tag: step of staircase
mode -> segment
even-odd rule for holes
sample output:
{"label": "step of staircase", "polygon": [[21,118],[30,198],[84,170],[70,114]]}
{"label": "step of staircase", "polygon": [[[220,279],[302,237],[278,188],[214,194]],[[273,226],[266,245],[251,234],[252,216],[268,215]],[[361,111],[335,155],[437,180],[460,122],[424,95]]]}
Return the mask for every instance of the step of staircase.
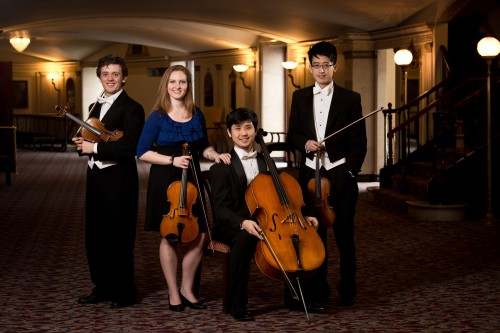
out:
{"label": "step of staircase", "polygon": [[467,204],[462,203],[454,204],[431,204],[425,201],[407,201],[408,207],[408,216],[412,217],[418,220],[435,221],[460,221],[466,219],[466,214]]}
{"label": "step of staircase", "polygon": [[449,204],[431,204],[419,197],[409,194],[403,194],[393,189],[382,188],[375,186],[367,187],[367,190],[372,196],[373,203],[377,206],[389,211],[397,215],[413,217],[418,220],[435,221],[458,221],[466,219],[466,213],[467,205],[463,203]]}
{"label": "step of staircase", "polygon": [[386,210],[398,215],[408,216],[408,208],[407,201],[418,201],[423,199],[414,195],[406,194],[402,194],[398,191],[393,189],[383,188],[374,186],[372,187],[368,187],[367,191],[372,194],[373,201],[375,205]]}
{"label": "step of staircase", "polygon": [[393,189],[397,192],[410,195],[417,198],[426,199],[428,196],[428,185],[430,178],[418,176],[410,175],[403,176],[399,174],[397,174],[392,177]]}

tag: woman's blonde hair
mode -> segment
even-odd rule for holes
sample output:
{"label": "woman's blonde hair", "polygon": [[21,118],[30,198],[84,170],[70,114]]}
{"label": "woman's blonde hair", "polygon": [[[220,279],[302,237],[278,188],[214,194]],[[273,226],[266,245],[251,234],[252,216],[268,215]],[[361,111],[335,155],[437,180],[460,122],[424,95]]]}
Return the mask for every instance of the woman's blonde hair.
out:
{"label": "woman's blonde hair", "polygon": [[168,84],[171,74],[175,71],[181,71],[186,75],[188,84],[187,91],[184,97],[184,102],[186,109],[192,113],[194,113],[195,109],[195,105],[193,100],[192,83],[192,77],[190,72],[185,66],[179,65],[175,65],[169,67],[164,73],[159,86],[157,99],[154,105],[153,110],[159,110],[161,114],[166,114],[172,108],[170,96],[168,92]]}

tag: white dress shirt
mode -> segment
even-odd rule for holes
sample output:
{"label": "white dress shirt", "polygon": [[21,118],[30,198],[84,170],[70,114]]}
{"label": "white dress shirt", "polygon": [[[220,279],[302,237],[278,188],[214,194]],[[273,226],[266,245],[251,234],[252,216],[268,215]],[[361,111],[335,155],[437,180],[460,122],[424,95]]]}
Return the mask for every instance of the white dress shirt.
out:
{"label": "white dress shirt", "polygon": [[[121,90],[111,96],[107,97],[98,97],[97,102],[101,104],[101,108],[99,116],[99,120],[101,121],[114,102],[116,100],[123,90],[122,88]],[[101,169],[117,164],[117,161],[94,161],[93,155],[88,162],[89,168],[93,168],[94,165]],[[98,143],[95,143],[93,149],[95,155],[98,151]]]}
{"label": "white dress shirt", "polygon": [[247,185],[250,184],[253,179],[258,175],[259,171],[256,157],[257,153],[256,151],[252,151],[248,153],[242,149],[237,147],[234,147],[235,152],[237,153],[242,163],[245,173],[247,180]]}
{"label": "white dress shirt", "polygon": [[[319,142],[325,138],[326,128],[331,103],[334,91],[333,80],[328,86],[321,88],[316,82],[313,88],[314,100],[313,111],[317,140]],[[341,164],[345,163],[345,157],[337,161],[331,162],[326,151],[325,150],[320,159],[320,166],[323,166],[327,171]],[[312,160],[307,158],[306,160],[306,164],[309,168],[316,169],[316,155]]]}

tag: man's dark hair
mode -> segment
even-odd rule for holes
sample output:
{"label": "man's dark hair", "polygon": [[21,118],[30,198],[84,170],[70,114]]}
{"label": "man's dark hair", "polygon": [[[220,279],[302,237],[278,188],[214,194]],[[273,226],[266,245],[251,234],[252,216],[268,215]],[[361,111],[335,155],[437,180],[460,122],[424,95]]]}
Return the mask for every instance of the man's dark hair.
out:
{"label": "man's dark hair", "polygon": [[120,57],[110,54],[103,57],[98,60],[98,65],[96,71],[97,76],[100,77],[101,72],[101,68],[112,64],[120,65],[122,70],[122,73],[124,78],[128,76],[128,69],[126,64],[124,60]]}
{"label": "man's dark hair", "polygon": [[308,52],[309,63],[312,64],[312,59],[314,56],[318,56],[320,55],[328,57],[333,64],[336,64],[337,56],[337,50],[335,46],[329,42],[321,41],[311,46]]}
{"label": "man's dark hair", "polygon": [[257,131],[258,121],[258,120],[257,116],[254,111],[253,111],[248,108],[237,108],[229,113],[226,118],[226,125],[228,130],[230,130],[232,125],[238,124],[236,125],[238,125],[244,122],[244,121],[251,120],[252,124]]}

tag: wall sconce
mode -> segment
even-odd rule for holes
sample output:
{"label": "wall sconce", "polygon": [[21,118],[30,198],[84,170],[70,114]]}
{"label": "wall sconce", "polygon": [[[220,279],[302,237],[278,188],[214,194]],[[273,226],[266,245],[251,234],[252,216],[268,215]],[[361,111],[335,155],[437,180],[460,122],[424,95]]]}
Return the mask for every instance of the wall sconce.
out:
{"label": "wall sconce", "polygon": [[49,73],[47,77],[52,80],[51,81],[51,82],[55,90],[55,91],[59,93],[60,91],[60,89],[56,88],[56,86],[54,80],[58,76],[54,73]]}
{"label": "wall sconce", "polygon": [[282,62],[282,66],[288,71],[288,77],[290,77],[292,86],[296,88],[296,89],[300,89],[300,86],[296,84],[295,85],[294,78],[291,73],[291,70],[295,69],[298,65],[298,62],[294,61],[285,61],[287,62]]}
{"label": "wall sconce", "polygon": [[26,37],[14,37],[10,39],[10,43],[16,51],[20,52],[20,53],[24,51],[30,43],[30,38]]}
{"label": "wall sconce", "polygon": [[491,133],[491,64],[492,60],[500,53],[500,43],[495,37],[485,37],[479,41],[477,45],[477,52],[486,60],[487,66],[487,164],[488,186],[488,198],[486,218],[491,219],[493,218],[492,201],[492,156]]}
{"label": "wall sconce", "polygon": [[396,52],[394,56],[394,60],[397,65],[401,67],[403,77],[404,85],[404,103],[406,106],[407,102],[407,71],[408,65],[412,62],[413,58],[412,54],[409,50],[405,49],[401,49]]}
{"label": "wall sconce", "polygon": [[248,65],[240,64],[236,65],[234,65],[233,68],[235,71],[239,73],[239,76],[242,81],[243,87],[247,89],[251,90],[251,87],[245,84],[244,78],[243,77],[243,73],[247,71],[249,67]]}

